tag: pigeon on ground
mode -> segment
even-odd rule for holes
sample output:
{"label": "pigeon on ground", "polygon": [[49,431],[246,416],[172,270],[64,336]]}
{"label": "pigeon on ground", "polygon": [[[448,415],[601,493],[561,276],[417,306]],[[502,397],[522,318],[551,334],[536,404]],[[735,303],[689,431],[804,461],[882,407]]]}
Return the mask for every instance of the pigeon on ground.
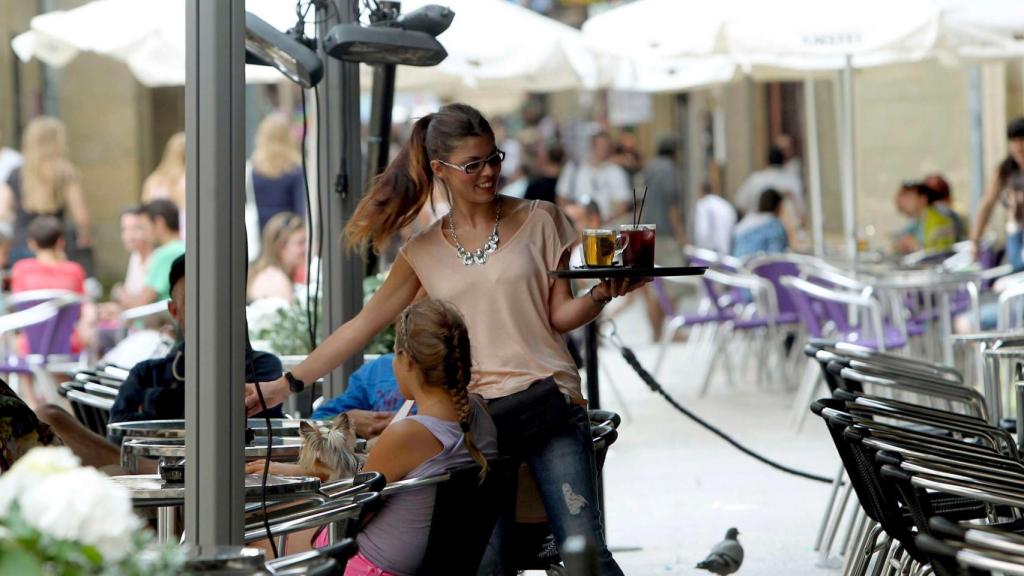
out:
{"label": "pigeon on ground", "polygon": [[730,528],[727,532],[724,540],[715,545],[709,555],[695,567],[723,576],[735,573],[741,566],[744,556],[744,551],[737,539],[739,533],[736,528]]}

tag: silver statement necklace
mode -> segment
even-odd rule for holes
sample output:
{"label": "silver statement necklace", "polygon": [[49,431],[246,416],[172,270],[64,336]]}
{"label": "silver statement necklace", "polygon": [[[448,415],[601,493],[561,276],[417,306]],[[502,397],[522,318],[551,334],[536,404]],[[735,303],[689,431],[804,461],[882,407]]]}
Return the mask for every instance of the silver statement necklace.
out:
{"label": "silver statement necklace", "polygon": [[456,248],[457,255],[466,266],[482,265],[486,263],[489,255],[497,250],[499,242],[498,225],[500,221],[501,211],[501,201],[499,197],[496,200],[496,210],[494,227],[484,246],[475,250],[468,250],[462,246],[457,237],[455,229],[454,214],[454,205],[450,210],[448,215],[449,221],[448,225],[449,231]]}

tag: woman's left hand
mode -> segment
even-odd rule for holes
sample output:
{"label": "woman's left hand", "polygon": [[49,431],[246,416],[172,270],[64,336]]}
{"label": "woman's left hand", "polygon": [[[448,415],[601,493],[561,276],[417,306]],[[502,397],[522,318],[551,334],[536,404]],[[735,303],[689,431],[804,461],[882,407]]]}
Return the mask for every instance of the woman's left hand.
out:
{"label": "woman's left hand", "polygon": [[[291,464],[271,461],[269,469],[269,474],[280,476],[312,476],[314,475],[297,464]],[[245,469],[247,474],[262,474],[265,464],[264,459],[251,461],[247,464]]]}

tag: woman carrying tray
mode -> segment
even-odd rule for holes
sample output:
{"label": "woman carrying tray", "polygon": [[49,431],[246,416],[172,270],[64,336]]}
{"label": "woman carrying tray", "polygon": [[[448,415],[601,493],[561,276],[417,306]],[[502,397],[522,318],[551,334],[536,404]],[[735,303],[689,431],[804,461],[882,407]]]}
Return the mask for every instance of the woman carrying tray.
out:
{"label": "woman carrying tray", "polygon": [[[571,222],[554,204],[522,200],[495,193],[504,153],[496,147],[492,127],[476,109],[463,104],[451,104],[416,121],[409,140],[362,200],[345,230],[350,247],[371,243],[378,250],[420,212],[435,185],[449,197],[450,213],[412,238],[401,250],[384,284],[358,315],[331,334],[303,363],[279,380],[261,385],[268,406],[276,404],[359,352],[412,301],[422,286],[429,297],[453,302],[464,316],[474,345],[472,391],[486,399],[498,429],[501,451],[524,459],[533,473],[559,548],[568,535],[581,534],[597,544],[602,574],[622,574],[604,543],[595,484],[595,472],[586,403],[581,394],[579,375],[561,335],[593,320],[610,300],[634,290],[649,280],[604,280],[582,296],[574,297],[567,280],[550,277],[550,270],[568,268],[569,251],[579,238]],[[260,411],[258,395],[251,386],[246,395],[247,412]],[[500,547],[500,529],[493,544]]]}

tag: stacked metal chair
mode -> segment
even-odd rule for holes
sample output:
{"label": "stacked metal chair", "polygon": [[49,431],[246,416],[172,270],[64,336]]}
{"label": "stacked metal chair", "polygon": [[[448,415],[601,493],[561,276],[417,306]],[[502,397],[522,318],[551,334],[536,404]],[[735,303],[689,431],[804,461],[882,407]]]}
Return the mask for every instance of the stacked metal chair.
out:
{"label": "stacked metal chair", "polygon": [[[1021,538],[1014,532],[1024,530],[1024,468],[1015,438],[1003,428],[991,424],[984,397],[963,385],[963,379],[953,370],[915,360],[816,341],[805,350],[820,365],[833,397],[814,401],[811,410],[823,420],[839,454],[844,472],[836,482],[817,545],[824,556],[828,554],[844,515],[847,519],[847,534],[840,547],[845,556],[845,574],[987,574],[992,573],[1024,574],[1024,554],[1017,558],[975,550],[950,541],[951,537],[935,527],[963,524],[1008,541]],[[854,514],[844,514],[845,502],[854,493],[858,504]]]}
{"label": "stacked metal chair", "polygon": [[120,386],[128,375],[124,370],[113,367],[98,367],[94,369],[78,371],[72,380],[61,383],[58,392],[68,401],[76,418],[91,431],[106,437],[110,413],[116,399]]}

